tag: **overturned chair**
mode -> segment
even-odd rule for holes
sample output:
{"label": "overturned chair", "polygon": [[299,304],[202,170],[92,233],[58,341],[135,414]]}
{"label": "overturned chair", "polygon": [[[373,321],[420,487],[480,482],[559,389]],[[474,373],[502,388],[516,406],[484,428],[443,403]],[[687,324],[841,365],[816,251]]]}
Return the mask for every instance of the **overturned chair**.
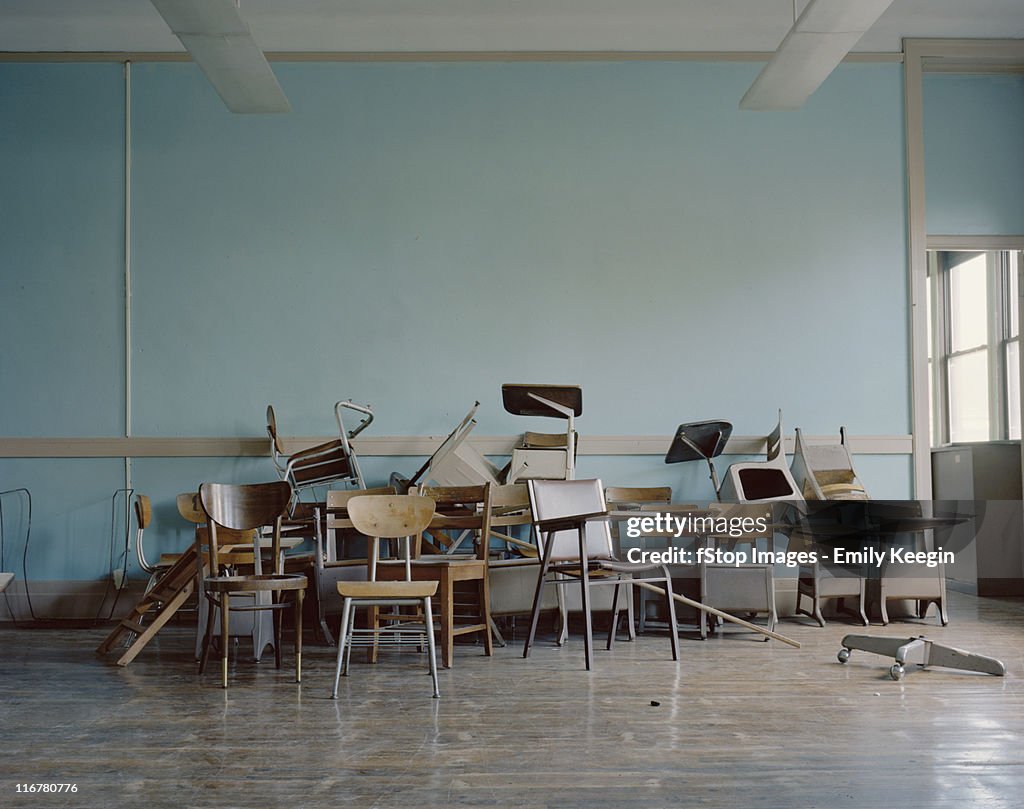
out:
{"label": "overturned chair", "polygon": [[[272,458],[280,479],[289,482],[297,500],[301,497],[302,492],[321,486],[340,484],[362,489],[366,488],[356,454],[350,442],[373,422],[372,409],[367,406],[357,405],[349,399],[335,403],[335,414],[339,435],[337,439],[299,450],[287,455],[277,424],[276,414],[272,405],[267,406],[267,430],[270,441]],[[362,415],[359,424],[350,431],[346,431],[342,411],[347,409]]]}

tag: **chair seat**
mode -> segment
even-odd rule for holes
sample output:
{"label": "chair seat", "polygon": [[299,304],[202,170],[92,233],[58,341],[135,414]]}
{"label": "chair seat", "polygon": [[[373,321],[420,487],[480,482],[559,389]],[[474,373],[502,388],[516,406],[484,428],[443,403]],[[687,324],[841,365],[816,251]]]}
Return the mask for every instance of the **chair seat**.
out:
{"label": "chair seat", "polygon": [[232,576],[209,577],[204,580],[204,585],[207,590],[214,592],[246,592],[304,590],[307,585],[307,579],[304,575],[294,574],[264,574],[262,575]]}
{"label": "chair seat", "polygon": [[372,582],[337,582],[337,589],[340,596],[347,598],[409,598],[416,599],[427,598],[435,595],[438,588],[438,581],[374,581]]}

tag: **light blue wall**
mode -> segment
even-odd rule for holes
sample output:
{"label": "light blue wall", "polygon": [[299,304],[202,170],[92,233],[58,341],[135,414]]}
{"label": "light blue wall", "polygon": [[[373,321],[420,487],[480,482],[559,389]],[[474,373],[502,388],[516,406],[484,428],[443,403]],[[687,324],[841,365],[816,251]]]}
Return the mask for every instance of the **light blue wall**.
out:
{"label": "light blue wall", "polygon": [[1024,195],[1022,191],[1024,166],[1024,76],[925,74],[924,79],[924,120],[927,230],[929,234],[950,235],[1024,235]]}
{"label": "light blue wall", "polygon": [[11,436],[114,436],[124,433],[124,331],[123,138],[124,120],[122,67],[108,64],[0,64],[0,375],[0,433]]}
{"label": "light blue wall", "polygon": [[[283,117],[232,116],[191,63],[133,65],[133,434],[142,436],[261,435],[266,403],[276,404],[285,434],[328,434],[334,400],[349,397],[375,406],[374,435],[446,433],[478,398],[480,435],[551,427],[502,413],[498,388],[505,381],[574,382],[585,386],[583,434],[669,434],[680,421],[727,417],[740,435],[767,433],[778,409],[809,434],[905,434],[909,429],[902,71],[893,64],[844,64],[799,112],[741,114],[736,105],[759,68],[746,63],[274,64],[294,109]],[[121,428],[121,115],[121,67],[105,65],[0,65],[6,204],[28,209],[1,244],[5,435],[117,435]],[[156,498],[159,550],[181,544],[172,497],[206,479],[255,480],[272,475],[268,459],[136,459],[133,483]],[[703,469],[664,466],[658,457],[581,458],[580,471],[616,483],[671,482],[683,497],[703,494]],[[899,497],[910,492],[906,457],[866,457],[862,475],[877,496]],[[72,539],[55,516],[47,529],[57,551],[82,541],[100,558],[107,545],[109,516]],[[99,509],[118,485],[117,462],[74,461],[96,469],[83,509]],[[31,479],[44,490],[49,461],[0,462],[0,485]],[[42,555],[31,563],[40,578],[102,576],[103,566],[82,559],[75,571]],[[416,468],[417,459],[365,459],[369,480]],[[62,289],[54,301],[38,285],[41,276]],[[57,218],[63,248],[51,251]],[[46,165],[67,166],[46,182]]]}
{"label": "light blue wall", "polygon": [[736,107],[757,66],[689,63],[518,64],[275,64],[294,109],[288,116],[232,117],[191,64],[145,64],[134,67],[135,433],[142,435],[261,434],[266,402],[276,403],[286,433],[327,433],[332,401],[349,396],[375,405],[378,434],[444,433],[479,398],[479,434],[522,431],[524,422],[502,412],[498,388],[503,381],[579,382],[586,390],[581,430],[593,434],[666,434],[683,419],[731,417],[739,434],[768,432],[777,407],[812,434],[846,423],[854,434],[908,432],[903,164],[900,72],[893,64],[843,67],[803,110],[793,113],[741,113]]}

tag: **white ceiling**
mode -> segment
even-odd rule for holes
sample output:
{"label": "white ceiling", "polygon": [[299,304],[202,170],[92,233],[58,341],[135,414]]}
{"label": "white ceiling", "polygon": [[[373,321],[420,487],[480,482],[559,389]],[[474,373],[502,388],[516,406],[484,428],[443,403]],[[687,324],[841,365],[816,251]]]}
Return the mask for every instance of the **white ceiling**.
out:
{"label": "white ceiling", "polygon": [[[240,7],[258,44],[266,51],[512,51],[561,50],[774,51],[793,22],[793,0],[241,0]],[[148,0],[0,0],[0,51],[179,51],[183,49]],[[853,50],[871,52],[899,52],[902,37],[1024,38],[1024,0],[896,0]],[[808,0],[796,0],[800,9]]]}

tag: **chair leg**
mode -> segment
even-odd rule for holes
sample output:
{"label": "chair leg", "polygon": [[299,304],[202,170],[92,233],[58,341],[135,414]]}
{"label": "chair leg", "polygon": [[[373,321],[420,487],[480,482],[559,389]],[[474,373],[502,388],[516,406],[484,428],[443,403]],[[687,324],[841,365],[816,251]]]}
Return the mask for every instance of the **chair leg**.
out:
{"label": "chair leg", "polygon": [[[207,618],[198,658],[198,673],[203,674],[207,664],[212,641],[213,625],[209,610],[206,611]],[[203,601],[209,604],[208,597],[205,592],[199,596]]]}
{"label": "chair leg", "polygon": [[343,598],[343,604],[341,622],[339,633],[337,658],[334,685],[332,693],[332,699],[337,699],[339,683],[343,661],[345,657],[346,647],[351,641],[349,634],[349,618],[352,605],[351,598]]}
{"label": "chair leg", "polygon": [[229,640],[229,602],[230,596],[226,592],[221,594],[220,602],[221,620],[221,660],[222,688],[226,689],[228,686],[228,662]]}
{"label": "chair leg", "polygon": [[440,616],[442,664],[445,668],[453,667],[454,641],[454,584],[450,576],[450,572],[445,565],[441,572],[441,582],[438,593],[440,607],[442,612]]}
{"label": "chair leg", "polygon": [[[282,609],[272,609],[274,641],[275,668],[280,670],[282,663],[281,643],[282,633]],[[271,605],[279,604],[281,596],[275,591],[271,593]],[[255,618],[261,613],[253,612],[254,620],[259,620]]]}
{"label": "chair leg", "polygon": [[820,627],[824,627],[826,624],[821,611],[820,599],[816,596],[812,599],[813,607],[813,616]]}
{"label": "chair leg", "polygon": [[581,570],[582,609],[584,616],[585,633],[584,637],[585,647],[585,658],[586,670],[591,670],[592,666],[593,641],[592,630],[592,620],[590,608],[589,577],[586,543],[584,525],[580,524],[577,531],[579,539]]}
{"label": "chair leg", "polygon": [[427,638],[429,661],[429,669],[433,687],[433,698],[440,698],[437,671],[436,651],[433,627],[433,619],[431,601],[430,597],[423,598],[423,608],[425,619],[425,623]]}
{"label": "chair leg", "polygon": [[635,641],[637,634],[635,622],[634,603],[634,593],[632,585],[627,584],[625,593],[626,599],[627,619],[628,641]]}
{"label": "chair leg", "polygon": [[673,659],[675,661],[679,661],[679,646],[678,629],[676,617],[676,611],[673,596],[673,588],[671,576],[667,567],[664,568],[665,576],[666,604],[668,613],[669,625],[669,629]]}
{"label": "chair leg", "polygon": [[524,644],[523,658],[527,658],[534,640],[538,623],[543,589],[549,565],[552,546],[550,533],[548,534],[543,557],[538,576],[531,613],[530,629]]}
{"label": "chair leg", "polygon": [[348,635],[349,641],[345,650],[344,663],[342,674],[347,677],[349,671],[351,659],[352,647],[352,640],[354,637],[356,617],[356,608],[353,606],[350,612],[348,623]]}
{"label": "chair leg", "polygon": [[302,638],[303,625],[302,614],[304,595],[303,590],[296,590],[296,597],[293,606],[295,612],[294,619],[295,643],[295,659],[296,683],[301,683]]}
{"label": "chair leg", "polygon": [[607,639],[606,650],[610,651],[615,639],[618,617],[618,603],[620,584],[616,583],[613,590],[613,595],[611,609],[611,621]]}
{"label": "chair leg", "polygon": [[481,595],[480,621],[485,627],[483,631],[485,652],[485,656],[493,656],[493,639],[490,627],[492,623],[490,612],[490,598],[488,577],[486,568],[478,585],[478,589]]}

